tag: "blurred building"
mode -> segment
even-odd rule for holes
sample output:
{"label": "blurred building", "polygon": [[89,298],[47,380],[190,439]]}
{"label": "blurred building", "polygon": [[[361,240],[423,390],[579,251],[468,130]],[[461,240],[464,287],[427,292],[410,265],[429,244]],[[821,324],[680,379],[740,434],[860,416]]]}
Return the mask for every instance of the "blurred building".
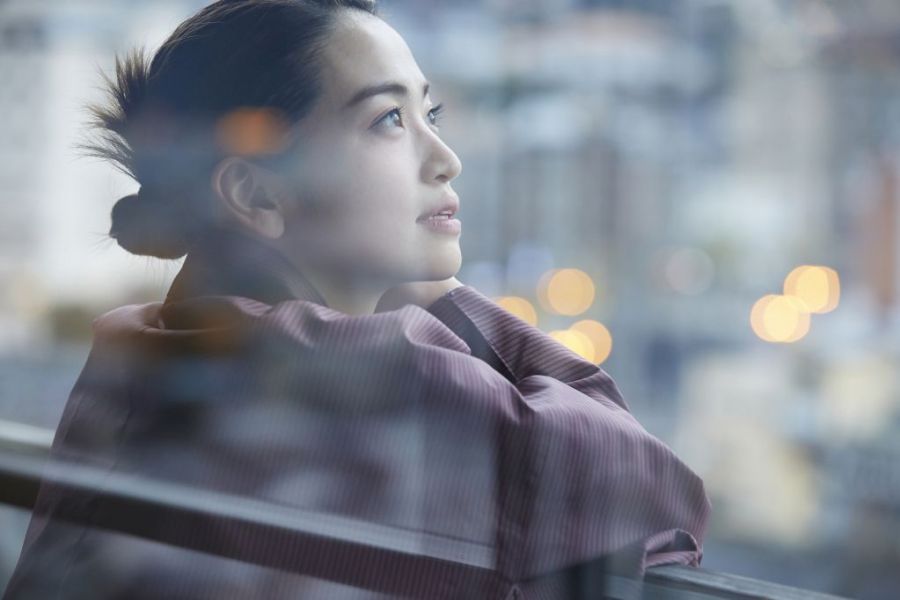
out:
{"label": "blurred building", "polygon": [[116,199],[134,190],[134,183],[97,160],[84,157],[77,148],[87,133],[87,103],[102,100],[100,72],[111,73],[113,53],[141,43],[153,49],[185,14],[205,3],[183,0],[138,4],[89,0],[62,3],[49,0],[9,0],[0,4],[0,67],[5,81],[0,97],[7,118],[0,127],[0,192],[4,201],[0,205],[0,289],[5,290],[0,296],[0,338],[10,345],[47,338],[47,318],[59,305],[83,304],[97,310],[117,303],[134,290],[149,287],[157,291],[165,288],[175,268],[152,264],[118,251],[106,235],[109,227],[108,213]]}
{"label": "blurred building", "polygon": [[[464,270],[460,278],[491,295],[516,294],[534,302],[541,329],[567,328],[574,319],[539,309],[537,282],[550,268],[575,267],[588,273],[598,289],[593,305],[578,318],[597,318],[613,332],[613,352],[605,365],[646,427],[672,445],[706,480],[714,501],[714,527],[704,564],[716,568],[866,598],[887,598],[899,561],[900,493],[892,466],[900,457],[892,440],[900,426],[900,208],[900,70],[900,5],[893,0],[758,0],[468,0],[455,2],[383,0],[385,18],[403,34],[448,112],[441,133],[463,161],[463,172],[454,185],[462,200]],[[106,165],[75,159],[72,146],[82,132],[82,107],[99,86],[98,67],[110,72],[112,54],[142,42],[154,49],[179,21],[206,2],[190,0],[142,3],[93,0],[70,2],[8,0],[0,5],[0,103],[9,117],[0,127],[0,338],[18,351],[32,342],[58,339],[67,313],[72,322],[133,297],[158,298],[178,267],[128,256],[103,238],[113,202],[135,186]],[[766,344],[749,327],[750,308],[761,295],[780,292],[785,275],[800,264],[827,264],[841,273],[841,304],[833,313],[815,316],[809,334],[796,344]],[[0,397],[9,415],[44,422],[11,398],[29,395],[60,408],[81,354],[64,359],[0,359]],[[58,374],[53,386],[39,384],[49,371]]]}
{"label": "blurred building", "polygon": [[42,217],[40,189],[34,184],[39,178],[44,158],[48,107],[48,34],[40,11],[27,3],[15,4],[0,4],[0,78],[5,83],[0,90],[0,110],[4,115],[3,134],[0,138],[0,256],[0,327],[0,338],[20,338],[26,333],[18,314],[23,310],[28,311],[36,281],[34,249],[38,242]]}

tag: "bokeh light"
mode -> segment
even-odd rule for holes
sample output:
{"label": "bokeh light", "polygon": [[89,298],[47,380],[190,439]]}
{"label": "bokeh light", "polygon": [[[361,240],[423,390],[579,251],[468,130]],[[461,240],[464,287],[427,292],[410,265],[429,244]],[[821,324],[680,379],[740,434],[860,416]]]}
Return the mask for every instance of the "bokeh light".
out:
{"label": "bokeh light", "polygon": [[583,313],[592,305],[595,295],[595,286],[589,275],[582,270],[571,268],[549,270],[541,278],[538,284],[538,299],[543,308],[549,312],[562,315],[573,316]]}
{"label": "bokeh light", "polygon": [[572,351],[588,361],[594,362],[594,349],[590,338],[585,334],[579,331],[568,329],[566,330],[557,330],[551,331],[548,335]]}
{"label": "bokeh light", "polygon": [[840,295],[840,284],[837,272],[833,269],[822,266],[804,265],[796,268],[786,277],[784,284],[784,293],[798,298],[807,308],[808,312],[817,313],[828,313],[838,306]]}
{"label": "bokeh light", "polygon": [[697,295],[707,291],[710,287],[715,275],[715,266],[708,253],[696,248],[681,248],[674,251],[667,259],[664,266],[664,277],[667,284],[673,291],[686,295]]}
{"label": "bokeh light", "polygon": [[810,324],[810,316],[803,302],[792,296],[778,295],[766,295],[756,302],[751,311],[751,325],[755,334],[765,341],[776,343],[791,343],[800,340],[808,333]]}
{"label": "bokeh light", "polygon": [[288,141],[288,126],[286,121],[279,112],[272,109],[262,108],[242,108],[230,112],[218,121],[216,130],[218,143],[225,152],[243,155],[264,155],[275,154],[284,149]]}
{"label": "bokeh light", "polygon": [[594,320],[586,319],[574,323],[570,328],[570,330],[582,333],[590,339],[593,350],[593,358],[589,359],[596,364],[601,364],[606,361],[611,352],[613,340],[610,332],[603,324]]}
{"label": "bokeh light", "polygon": [[521,319],[530,325],[537,326],[537,313],[534,307],[529,301],[524,298],[516,296],[505,296],[494,299],[496,303],[507,311]]}

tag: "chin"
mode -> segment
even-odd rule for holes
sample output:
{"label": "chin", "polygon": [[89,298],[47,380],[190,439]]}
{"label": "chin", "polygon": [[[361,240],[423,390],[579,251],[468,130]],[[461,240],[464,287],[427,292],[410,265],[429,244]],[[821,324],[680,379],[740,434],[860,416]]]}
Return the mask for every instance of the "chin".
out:
{"label": "chin", "polygon": [[411,265],[393,271],[393,278],[403,282],[424,281],[440,281],[453,277],[459,272],[462,262],[458,248],[455,252],[451,251],[429,256],[427,261]]}
{"label": "chin", "polygon": [[430,273],[426,280],[433,280],[438,281],[447,279],[455,276],[460,270],[462,263],[462,258],[460,249],[458,246],[436,255],[429,265],[429,269]]}
{"label": "chin", "polygon": [[448,244],[438,248],[430,248],[428,252],[414,252],[408,251],[394,254],[390,259],[377,265],[371,264],[364,270],[371,274],[377,273],[382,280],[393,282],[393,285],[418,281],[439,281],[448,279],[455,276],[460,270],[462,265],[462,255],[458,244]]}

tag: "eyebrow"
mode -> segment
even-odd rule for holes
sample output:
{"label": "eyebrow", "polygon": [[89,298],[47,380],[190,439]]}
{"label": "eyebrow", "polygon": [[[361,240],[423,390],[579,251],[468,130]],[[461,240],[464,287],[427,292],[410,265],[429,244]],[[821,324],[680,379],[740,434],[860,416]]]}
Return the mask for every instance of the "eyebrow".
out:
{"label": "eyebrow", "polygon": [[[366,87],[356,92],[343,108],[346,110],[373,96],[384,94],[390,94],[402,96],[409,96],[409,90],[406,86],[398,82],[392,81]],[[430,82],[424,82],[422,97],[427,96],[430,88]]]}

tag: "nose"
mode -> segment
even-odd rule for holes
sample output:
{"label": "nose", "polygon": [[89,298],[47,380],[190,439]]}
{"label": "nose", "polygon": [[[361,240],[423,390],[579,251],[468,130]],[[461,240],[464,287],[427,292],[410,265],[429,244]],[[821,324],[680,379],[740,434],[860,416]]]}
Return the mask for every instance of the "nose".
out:
{"label": "nose", "polygon": [[429,182],[437,180],[442,183],[446,183],[457,177],[462,172],[462,164],[459,158],[441,137],[434,131],[428,131],[427,136],[427,158],[423,166],[425,180]]}

